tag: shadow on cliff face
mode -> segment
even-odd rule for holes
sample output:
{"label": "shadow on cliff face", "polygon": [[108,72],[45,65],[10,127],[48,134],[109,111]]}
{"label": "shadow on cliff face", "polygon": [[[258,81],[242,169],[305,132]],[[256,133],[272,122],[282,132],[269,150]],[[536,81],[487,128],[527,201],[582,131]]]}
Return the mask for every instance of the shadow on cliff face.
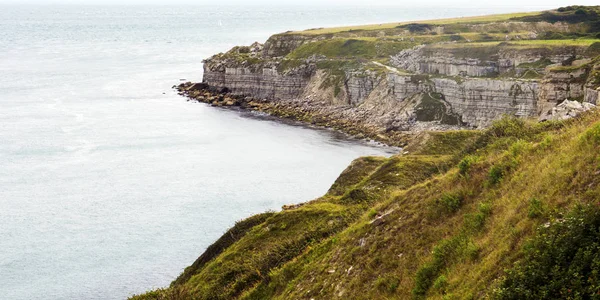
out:
{"label": "shadow on cliff face", "polygon": [[451,125],[466,125],[459,114],[454,113],[449,103],[444,100],[444,95],[439,93],[423,93],[419,104],[416,106],[415,111],[416,121],[429,122],[437,121],[442,124]]}

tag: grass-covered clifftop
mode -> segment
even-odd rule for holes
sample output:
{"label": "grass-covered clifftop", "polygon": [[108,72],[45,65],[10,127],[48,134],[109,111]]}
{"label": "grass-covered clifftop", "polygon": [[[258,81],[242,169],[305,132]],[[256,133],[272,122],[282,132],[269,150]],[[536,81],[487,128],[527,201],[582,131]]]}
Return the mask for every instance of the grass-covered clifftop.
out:
{"label": "grass-covered clifftop", "polygon": [[[549,11],[445,19],[331,28],[319,28],[302,31],[292,31],[274,35],[266,42],[262,57],[269,59],[278,58],[284,61],[279,71],[288,70],[303,63],[306,59],[314,56],[334,60],[366,60],[362,63],[374,60],[387,65],[390,57],[403,50],[412,48],[419,45],[434,45],[454,48],[453,53],[465,57],[470,57],[471,52],[458,50],[474,47],[481,49],[490,48],[488,55],[479,58],[483,60],[493,60],[498,54],[497,44],[502,42],[510,44],[508,48],[512,51],[537,50],[544,56],[550,56],[554,52],[567,48],[574,55],[582,55],[589,46],[600,41],[600,6],[578,6],[574,5]],[[344,69],[357,69],[356,64]]]}
{"label": "grass-covered clifftop", "polygon": [[470,299],[487,297],[503,299],[595,298],[600,290],[600,238],[598,234],[600,219],[600,112],[590,112],[579,118],[561,122],[534,123],[518,119],[507,118],[499,121],[485,131],[461,131],[424,133],[407,149],[407,154],[386,158],[367,157],[358,159],[343,172],[326,195],[314,201],[276,213],[256,216],[239,223],[214,245],[170,287],[132,298],[137,299],[399,299]]}
{"label": "grass-covered clifftop", "polygon": [[[548,59],[553,57],[553,64],[561,63],[571,55],[577,57],[592,57],[600,53],[590,53],[585,50],[598,48],[600,40],[600,6],[579,6],[575,5],[548,11],[420,21],[331,28],[319,28],[302,31],[292,31],[274,35],[266,42],[259,59],[255,57],[250,58],[233,51],[230,55],[246,62],[243,66],[268,66],[275,62],[280,73],[294,72],[295,68],[307,63],[307,60],[317,61],[321,60],[334,61],[339,63],[315,64],[317,68],[333,73],[375,70],[382,74],[390,71],[378,68],[372,61],[390,66],[390,58],[403,50],[408,50],[420,45],[430,47],[429,55],[435,57],[437,51],[440,56],[480,60],[469,64],[484,65],[495,64],[502,52],[509,51],[522,56],[526,63],[531,63],[540,58]],[[515,73],[505,69],[505,74],[498,72],[493,76],[502,77],[510,77]],[[400,70],[401,72],[424,73],[413,70]],[[529,73],[542,73],[539,69]],[[480,51],[469,51],[475,47]]]}

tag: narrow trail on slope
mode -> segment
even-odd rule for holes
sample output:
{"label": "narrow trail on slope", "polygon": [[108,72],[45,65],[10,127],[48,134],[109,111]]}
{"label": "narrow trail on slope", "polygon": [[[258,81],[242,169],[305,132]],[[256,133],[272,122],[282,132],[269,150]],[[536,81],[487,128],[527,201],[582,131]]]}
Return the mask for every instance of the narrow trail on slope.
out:
{"label": "narrow trail on slope", "polygon": [[409,73],[400,70],[394,67],[389,66],[375,61],[372,61],[372,63],[378,66],[383,67],[392,72],[402,75],[409,75]]}

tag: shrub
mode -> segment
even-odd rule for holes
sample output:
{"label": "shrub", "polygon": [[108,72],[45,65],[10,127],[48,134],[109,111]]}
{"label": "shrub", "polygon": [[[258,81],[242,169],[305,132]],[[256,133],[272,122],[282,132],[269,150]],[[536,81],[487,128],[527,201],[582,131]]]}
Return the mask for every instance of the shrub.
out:
{"label": "shrub", "polygon": [[499,299],[597,299],[600,292],[600,212],[597,207],[586,206],[576,208],[569,216],[550,225],[540,227],[535,238],[524,247],[525,257],[509,271],[494,293],[494,298]]}
{"label": "shrub", "polygon": [[536,198],[533,198],[529,200],[528,218],[537,218],[543,215],[544,213],[544,208],[542,202]]}
{"label": "shrub", "polygon": [[376,281],[375,280],[375,285],[381,292],[390,293],[394,293],[397,289],[399,286],[400,280],[394,276],[390,274],[386,274],[386,275],[378,277]]}
{"label": "shrub", "polygon": [[468,155],[461,160],[458,165],[459,170],[459,174],[463,176],[467,176],[469,171],[471,167],[477,160],[478,159],[474,156]]}
{"label": "shrub", "polygon": [[368,218],[371,218],[369,219],[376,217],[378,214],[377,210],[373,209],[370,209],[368,213]]}
{"label": "shrub", "polygon": [[431,26],[427,24],[424,24],[412,23],[410,24],[398,26],[398,28],[404,28],[408,29],[411,33],[421,33],[431,29]]}
{"label": "shrub", "polygon": [[369,200],[369,196],[367,192],[360,188],[355,188],[351,190],[341,198],[342,203],[354,204],[357,203],[365,202]]}
{"label": "shrub", "polygon": [[415,286],[412,291],[413,295],[418,298],[425,296],[430,287],[437,281],[439,273],[447,266],[454,261],[464,256],[468,251],[470,243],[469,239],[465,235],[462,234],[442,241],[434,248],[431,261],[422,266],[417,272],[415,282]]}
{"label": "shrub", "polygon": [[465,229],[471,232],[475,232],[480,230],[485,224],[485,222],[491,213],[492,209],[491,205],[487,203],[480,203],[477,212],[473,214],[466,214],[464,218],[464,225]]}
{"label": "shrub", "polygon": [[488,176],[489,181],[492,185],[497,184],[501,181],[504,176],[504,168],[500,165],[494,165],[490,170]]}
{"label": "shrub", "polygon": [[464,196],[456,193],[444,193],[440,199],[439,197],[436,201],[436,205],[442,209],[444,211],[449,213],[453,213],[459,210],[462,205]]}
{"label": "shrub", "polygon": [[452,35],[449,37],[451,41],[458,41],[465,40],[464,37],[463,37],[459,35]]}
{"label": "shrub", "polygon": [[580,140],[582,144],[586,144],[588,145],[595,146],[600,145],[600,123],[594,125],[589,129],[585,132]]}
{"label": "shrub", "polygon": [[508,116],[504,116],[503,118],[494,122],[493,123],[488,130],[488,134],[494,137],[515,137],[519,138],[528,136],[531,130],[527,125],[523,119]]}
{"label": "shrub", "polygon": [[447,276],[442,275],[438,277],[433,284],[433,288],[442,292],[443,294],[448,285],[448,281],[446,277]]}

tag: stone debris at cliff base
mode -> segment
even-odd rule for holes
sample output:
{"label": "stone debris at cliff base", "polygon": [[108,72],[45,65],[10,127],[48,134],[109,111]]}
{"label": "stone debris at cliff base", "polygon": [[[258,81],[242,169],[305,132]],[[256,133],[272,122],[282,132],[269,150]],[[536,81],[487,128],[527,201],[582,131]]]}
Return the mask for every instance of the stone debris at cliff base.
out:
{"label": "stone debris at cliff base", "polygon": [[590,103],[584,102],[572,101],[567,99],[543,115],[538,119],[541,121],[549,121],[564,120],[575,117],[584,112],[596,108],[596,105]]}

